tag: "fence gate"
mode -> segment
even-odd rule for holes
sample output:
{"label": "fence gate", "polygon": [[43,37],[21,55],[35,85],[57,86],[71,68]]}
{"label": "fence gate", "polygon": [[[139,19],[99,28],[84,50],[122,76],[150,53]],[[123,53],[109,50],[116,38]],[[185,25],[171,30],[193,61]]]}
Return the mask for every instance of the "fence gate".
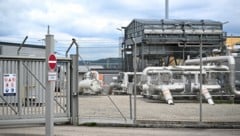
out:
{"label": "fence gate", "polygon": [[[48,93],[45,89],[45,64],[45,58],[29,57],[0,57],[0,125],[14,124],[33,123],[45,123],[45,105],[46,107],[45,98],[45,94]],[[54,114],[55,122],[70,122],[70,71],[71,59],[63,59],[58,59],[58,66],[57,70],[58,74],[58,79],[55,84],[54,101]]]}

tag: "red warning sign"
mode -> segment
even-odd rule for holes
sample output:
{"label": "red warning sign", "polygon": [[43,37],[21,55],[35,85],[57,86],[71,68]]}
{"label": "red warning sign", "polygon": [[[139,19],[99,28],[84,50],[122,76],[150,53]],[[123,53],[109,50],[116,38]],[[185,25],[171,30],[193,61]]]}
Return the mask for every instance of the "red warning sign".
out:
{"label": "red warning sign", "polygon": [[54,54],[50,54],[48,60],[48,64],[51,71],[55,70],[57,64],[57,60],[55,55]]}

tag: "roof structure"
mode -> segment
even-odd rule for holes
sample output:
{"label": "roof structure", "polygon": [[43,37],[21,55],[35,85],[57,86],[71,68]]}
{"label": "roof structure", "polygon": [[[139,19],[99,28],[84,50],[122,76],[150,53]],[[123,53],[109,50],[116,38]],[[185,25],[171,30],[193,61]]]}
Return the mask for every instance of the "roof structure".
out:
{"label": "roof structure", "polygon": [[132,21],[134,21],[144,24],[148,25],[155,24],[214,24],[212,25],[217,24],[215,25],[223,24],[219,21],[209,20],[195,20],[191,19],[187,20],[188,19],[163,19],[159,20],[155,19],[135,19]]}
{"label": "roof structure", "polygon": [[[45,46],[40,45],[28,44],[23,44],[22,47],[36,48],[40,48],[45,49]],[[14,46],[19,46],[22,44],[20,43],[14,43],[8,42],[0,41],[0,45]]]}

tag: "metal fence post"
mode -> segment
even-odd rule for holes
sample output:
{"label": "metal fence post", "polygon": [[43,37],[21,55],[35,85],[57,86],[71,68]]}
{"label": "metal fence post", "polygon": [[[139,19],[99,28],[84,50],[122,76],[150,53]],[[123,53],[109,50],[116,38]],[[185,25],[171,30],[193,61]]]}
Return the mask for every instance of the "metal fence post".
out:
{"label": "metal fence post", "polygon": [[50,35],[49,32],[49,28],[48,30],[48,35],[47,33],[45,41],[46,43],[46,52],[45,57],[46,55],[46,78],[46,90],[45,94],[46,104],[46,122],[45,126],[46,136],[53,136],[54,132],[54,111],[53,100],[54,96],[53,91],[54,93],[54,86],[55,82],[49,82],[48,79],[48,73],[49,69],[48,64],[48,58],[49,54],[54,52],[54,35]]}
{"label": "metal fence post", "polygon": [[202,75],[203,77],[202,72],[202,64],[203,66],[202,59],[202,34],[200,37],[200,89],[199,94],[200,92],[200,99],[199,97],[200,101],[200,114],[199,112],[200,116],[200,120],[199,120],[201,124],[202,120],[202,82],[203,84],[202,79],[203,78]]}
{"label": "metal fence post", "polygon": [[134,45],[133,63],[134,75],[134,87],[133,91],[134,97],[134,101],[133,105],[134,103],[133,109],[134,107],[134,115],[133,122],[136,123],[136,115],[137,117],[136,108],[136,91],[137,87],[136,89],[137,79],[136,80],[137,76],[136,78],[137,65],[136,50],[136,46],[137,48],[135,38],[132,37],[131,39]]}
{"label": "metal fence post", "polygon": [[132,120],[133,119],[132,114],[132,94],[129,95],[129,100],[130,110],[129,108],[130,112],[130,119]]}
{"label": "metal fence post", "polygon": [[18,62],[17,66],[18,64],[17,68],[18,66],[17,73],[17,80],[18,78],[17,83],[18,89],[17,87],[18,95],[18,114],[21,118],[22,114],[22,100],[24,96],[23,97],[24,85],[23,81],[24,77],[23,72],[22,60],[18,60]]}
{"label": "metal fence post", "polygon": [[72,60],[72,64],[71,68],[72,66],[71,75],[71,87],[70,91],[71,90],[70,95],[71,99],[70,97],[71,103],[71,118],[72,116],[71,123],[74,125],[78,125],[79,118],[78,117],[78,90],[77,92],[78,88],[78,55],[70,55],[70,56]]}

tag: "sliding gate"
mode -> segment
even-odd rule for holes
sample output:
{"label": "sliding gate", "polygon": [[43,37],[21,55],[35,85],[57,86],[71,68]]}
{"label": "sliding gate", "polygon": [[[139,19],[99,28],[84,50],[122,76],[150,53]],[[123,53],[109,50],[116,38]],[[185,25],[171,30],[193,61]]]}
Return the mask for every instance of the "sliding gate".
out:
{"label": "sliding gate", "polygon": [[[46,68],[45,58],[33,57],[0,57],[0,125],[13,124],[36,123],[45,123],[45,106],[46,108],[45,95],[49,92],[45,90],[45,80],[46,82],[45,71],[46,73],[45,66]],[[57,66],[58,79],[55,84],[54,97],[54,116],[55,122],[70,122],[70,71],[71,59],[62,58],[64,59],[58,59],[58,68]]]}

